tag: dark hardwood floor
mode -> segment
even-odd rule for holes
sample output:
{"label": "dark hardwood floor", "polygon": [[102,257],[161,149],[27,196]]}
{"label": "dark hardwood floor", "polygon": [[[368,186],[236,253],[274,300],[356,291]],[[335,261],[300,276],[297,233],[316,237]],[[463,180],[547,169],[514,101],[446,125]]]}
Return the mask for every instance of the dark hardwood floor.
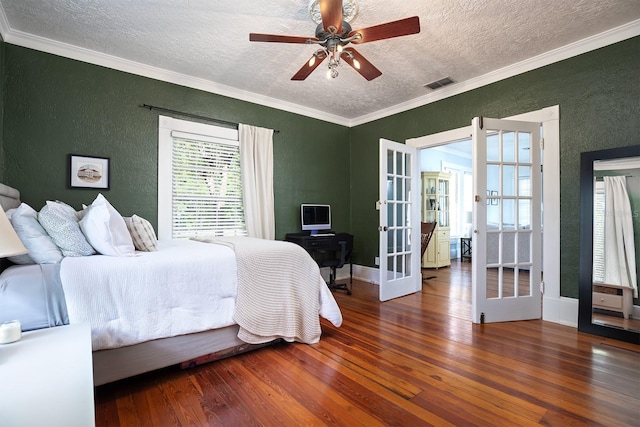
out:
{"label": "dark hardwood floor", "polygon": [[344,325],[338,329],[324,321],[322,341],[316,345],[279,344],[186,370],[173,367],[96,388],[96,426],[305,426],[324,425],[349,426],[515,426],[538,425],[563,426],[637,426],[640,422],[640,347],[579,332],[574,328],[543,321],[531,321],[476,325],[470,322],[471,277],[470,264],[454,262],[453,267],[428,272],[437,277],[424,283],[423,292],[383,303],[378,302],[376,285],[356,281],[351,297],[341,293],[334,294],[343,311]]}

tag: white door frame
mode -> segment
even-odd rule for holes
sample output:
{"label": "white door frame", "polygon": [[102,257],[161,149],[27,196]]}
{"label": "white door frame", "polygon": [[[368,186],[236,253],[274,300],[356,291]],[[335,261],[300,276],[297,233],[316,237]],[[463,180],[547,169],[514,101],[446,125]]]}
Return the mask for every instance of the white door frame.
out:
{"label": "white door frame", "polygon": [[[544,207],[543,216],[543,269],[544,279],[543,308],[543,320],[550,321],[567,325],[577,327],[578,311],[578,299],[560,296],[560,168],[559,145],[559,130],[560,110],[558,105],[531,112],[504,118],[515,120],[540,122],[543,126],[544,137],[543,202]],[[416,138],[408,139],[406,143],[419,149],[433,147],[464,139],[471,139],[471,125],[461,128]]]}

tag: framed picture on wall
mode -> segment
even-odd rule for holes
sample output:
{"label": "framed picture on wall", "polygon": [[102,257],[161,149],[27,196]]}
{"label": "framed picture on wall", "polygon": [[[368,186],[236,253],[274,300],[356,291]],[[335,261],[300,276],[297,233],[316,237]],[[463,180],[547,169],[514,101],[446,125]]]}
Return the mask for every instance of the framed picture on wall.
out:
{"label": "framed picture on wall", "polygon": [[68,169],[69,173],[68,180],[68,188],[82,188],[110,190],[110,159],[105,157],[86,156],[74,154],[68,154]]}

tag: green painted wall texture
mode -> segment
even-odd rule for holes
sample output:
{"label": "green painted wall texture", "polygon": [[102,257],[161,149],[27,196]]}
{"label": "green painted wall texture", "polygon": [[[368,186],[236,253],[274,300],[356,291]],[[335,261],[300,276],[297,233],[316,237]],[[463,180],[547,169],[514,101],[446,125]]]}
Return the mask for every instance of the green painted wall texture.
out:
{"label": "green painted wall texture", "polygon": [[4,134],[3,130],[4,116],[3,112],[4,108],[4,100],[5,86],[4,82],[5,72],[4,73],[5,62],[4,58],[5,44],[1,36],[0,37],[0,182],[5,182],[6,176],[5,177],[4,156]]}
{"label": "green painted wall texture", "polygon": [[104,193],[107,198],[123,215],[137,214],[157,225],[157,178],[158,112],[139,107],[144,103],[233,122],[239,122],[281,130],[274,137],[274,176],[277,237],[283,238],[285,233],[300,230],[299,204],[306,203],[331,203],[334,228],[348,230],[350,195],[348,182],[349,158],[349,128],[342,126],[197,90],[84,63],[3,43],[5,50],[5,71],[6,83],[4,124],[6,183],[21,190],[24,201],[39,210],[47,199],[60,199],[79,209],[82,203],[89,204],[97,194],[97,190],[67,189],[67,155],[71,153],[109,157],[111,162],[111,190]]}
{"label": "green painted wall texture", "polygon": [[2,43],[0,55],[3,118],[0,138],[0,179],[22,191],[24,200],[38,210],[47,199],[60,199],[76,207],[92,201],[97,191],[66,189],[68,153],[111,157],[111,190],[104,194],[123,215],[136,213],[156,223],[157,195],[157,113],[138,107],[145,103],[235,122],[240,122],[281,130],[274,138],[275,173],[276,235],[281,239],[286,232],[299,230],[299,204],[306,202],[328,203],[332,205],[334,229],[352,231],[356,238],[354,263],[371,266],[378,251],[378,220],[374,202],[378,199],[378,142],[381,137],[399,141],[468,125],[474,116],[504,117],[556,105],[560,105],[561,201],[561,287],[563,296],[578,297],[579,152],[637,144],[640,132],[640,37],[629,40],[402,113],[349,129],[345,127],[266,107]]}
{"label": "green painted wall texture", "polygon": [[555,105],[560,105],[561,231],[561,294],[565,296],[578,298],[579,239],[579,165],[581,152],[637,144],[640,136],[640,37],[631,39],[437,102],[353,128],[351,135],[351,154],[354,161],[351,172],[352,200],[352,230],[358,239],[358,263],[372,265],[378,250],[377,212],[373,206],[378,197],[378,141],[380,137],[399,141],[469,125],[473,116],[506,117]]}

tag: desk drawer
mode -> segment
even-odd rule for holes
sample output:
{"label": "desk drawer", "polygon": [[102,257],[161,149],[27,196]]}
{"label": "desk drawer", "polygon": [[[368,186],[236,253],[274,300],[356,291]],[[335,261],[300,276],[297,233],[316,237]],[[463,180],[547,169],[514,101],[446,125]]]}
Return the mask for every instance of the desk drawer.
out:
{"label": "desk drawer", "polygon": [[618,295],[602,293],[594,292],[593,295],[593,305],[602,308],[616,310],[622,310],[622,296]]}
{"label": "desk drawer", "polygon": [[331,242],[331,238],[321,237],[315,237],[308,240],[304,243],[304,247],[307,248],[327,247],[327,244]]}

